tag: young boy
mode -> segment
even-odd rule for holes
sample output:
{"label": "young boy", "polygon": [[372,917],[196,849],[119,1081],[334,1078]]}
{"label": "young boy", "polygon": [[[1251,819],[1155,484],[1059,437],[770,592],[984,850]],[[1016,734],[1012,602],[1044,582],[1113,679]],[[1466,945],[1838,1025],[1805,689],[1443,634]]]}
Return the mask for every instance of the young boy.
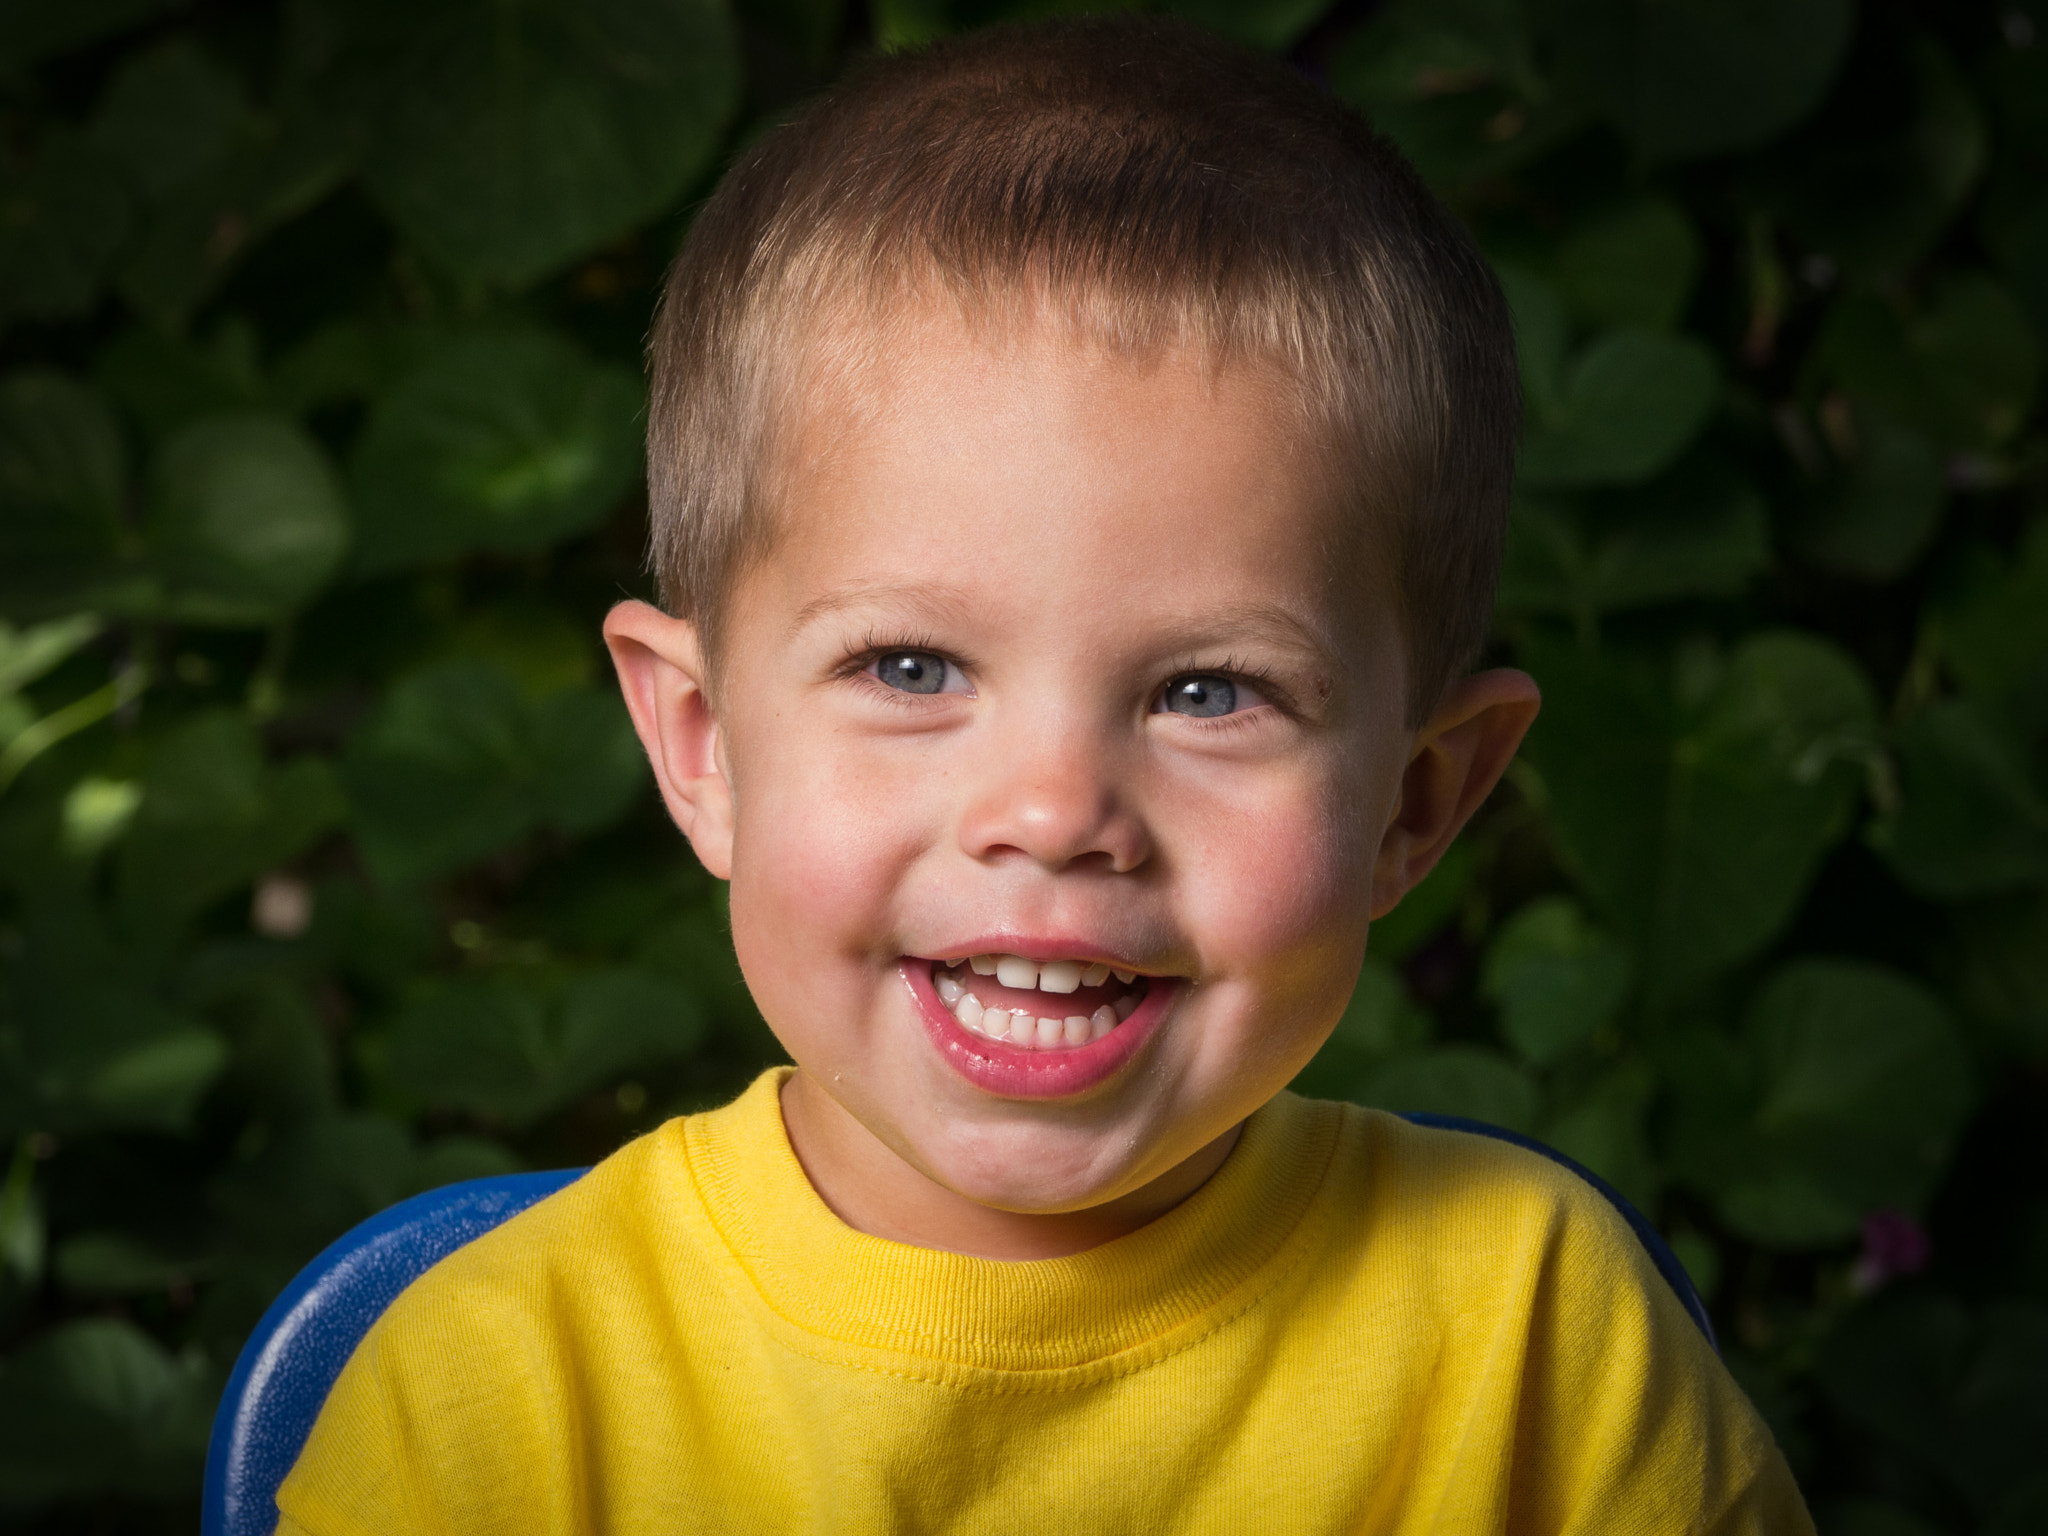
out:
{"label": "young boy", "polygon": [[1369,927],[1426,872],[1497,779],[1538,707],[1526,676],[1464,670],[1485,632],[1518,431],[1513,347],[1501,297],[1472,245],[1385,144],[1290,72],[1177,28],[1126,19],[1005,30],[874,64],[746,154],[699,217],[674,270],[652,345],[653,543],[669,611],[623,603],[605,630],[669,812],[730,896],[734,942],[754,998],[795,1061],[722,1110],[671,1122],[430,1272],[356,1351],[279,1500],[285,1532],[1809,1532],[1811,1524],[1771,1439],[1613,1210],[1576,1178],[1509,1146],[1282,1092],[1332,1029],[1358,973]]}

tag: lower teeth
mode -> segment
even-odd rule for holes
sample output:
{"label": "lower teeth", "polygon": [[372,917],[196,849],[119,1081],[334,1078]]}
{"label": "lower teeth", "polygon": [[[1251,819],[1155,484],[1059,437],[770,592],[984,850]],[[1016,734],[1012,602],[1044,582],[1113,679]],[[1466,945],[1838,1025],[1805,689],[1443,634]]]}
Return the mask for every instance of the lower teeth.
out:
{"label": "lower teeth", "polygon": [[933,982],[941,1000],[962,1024],[972,1032],[1025,1049],[1040,1050],[1079,1046],[1104,1037],[1134,1012],[1141,995],[1131,992],[1112,1005],[1099,1006],[1090,1016],[1071,1015],[1060,1018],[1040,1018],[1020,1010],[988,1009],[952,975],[940,971]]}

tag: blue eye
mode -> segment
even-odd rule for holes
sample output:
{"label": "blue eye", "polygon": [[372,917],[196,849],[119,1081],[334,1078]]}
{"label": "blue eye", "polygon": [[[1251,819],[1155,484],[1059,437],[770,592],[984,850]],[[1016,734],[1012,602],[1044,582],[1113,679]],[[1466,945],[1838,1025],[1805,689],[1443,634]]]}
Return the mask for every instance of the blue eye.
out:
{"label": "blue eye", "polygon": [[1164,711],[1196,717],[1221,717],[1235,712],[1239,703],[1239,689],[1231,680],[1217,675],[1191,675],[1176,679],[1167,686],[1162,701]]}
{"label": "blue eye", "polygon": [[933,653],[917,651],[901,651],[880,656],[871,666],[872,674],[889,687],[911,694],[928,695],[945,691],[950,667],[945,659]]}

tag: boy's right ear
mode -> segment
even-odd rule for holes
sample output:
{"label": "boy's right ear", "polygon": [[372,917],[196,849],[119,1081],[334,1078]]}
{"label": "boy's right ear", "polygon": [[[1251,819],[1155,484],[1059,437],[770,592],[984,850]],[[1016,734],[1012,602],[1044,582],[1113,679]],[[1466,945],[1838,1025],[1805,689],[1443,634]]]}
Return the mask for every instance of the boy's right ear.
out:
{"label": "boy's right ear", "polygon": [[617,604],[606,617],[603,631],[631,717],[646,751],[668,811],[712,876],[730,879],[733,835],[733,801],[717,722],[708,702],[703,658],[694,626],[639,600]]}

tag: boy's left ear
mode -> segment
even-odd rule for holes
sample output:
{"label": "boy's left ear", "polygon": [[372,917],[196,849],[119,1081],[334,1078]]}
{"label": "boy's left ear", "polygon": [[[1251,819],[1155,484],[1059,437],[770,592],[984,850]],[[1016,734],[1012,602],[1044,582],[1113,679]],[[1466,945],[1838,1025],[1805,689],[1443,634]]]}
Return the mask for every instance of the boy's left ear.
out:
{"label": "boy's left ear", "polygon": [[1540,691],[1527,673],[1498,668],[1464,678],[1452,686],[1429,721],[1418,733],[1402,779],[1396,809],[1384,834],[1374,869],[1371,914],[1374,919],[1384,916],[1429,872],[1502,775],[1539,711]]}
{"label": "boy's left ear", "polygon": [[629,710],[669,812],[709,872],[718,879],[730,879],[734,822],[732,793],[723,757],[719,723],[710,706],[704,660],[695,627],[644,602],[628,601],[616,605],[605,618],[604,634]]}

